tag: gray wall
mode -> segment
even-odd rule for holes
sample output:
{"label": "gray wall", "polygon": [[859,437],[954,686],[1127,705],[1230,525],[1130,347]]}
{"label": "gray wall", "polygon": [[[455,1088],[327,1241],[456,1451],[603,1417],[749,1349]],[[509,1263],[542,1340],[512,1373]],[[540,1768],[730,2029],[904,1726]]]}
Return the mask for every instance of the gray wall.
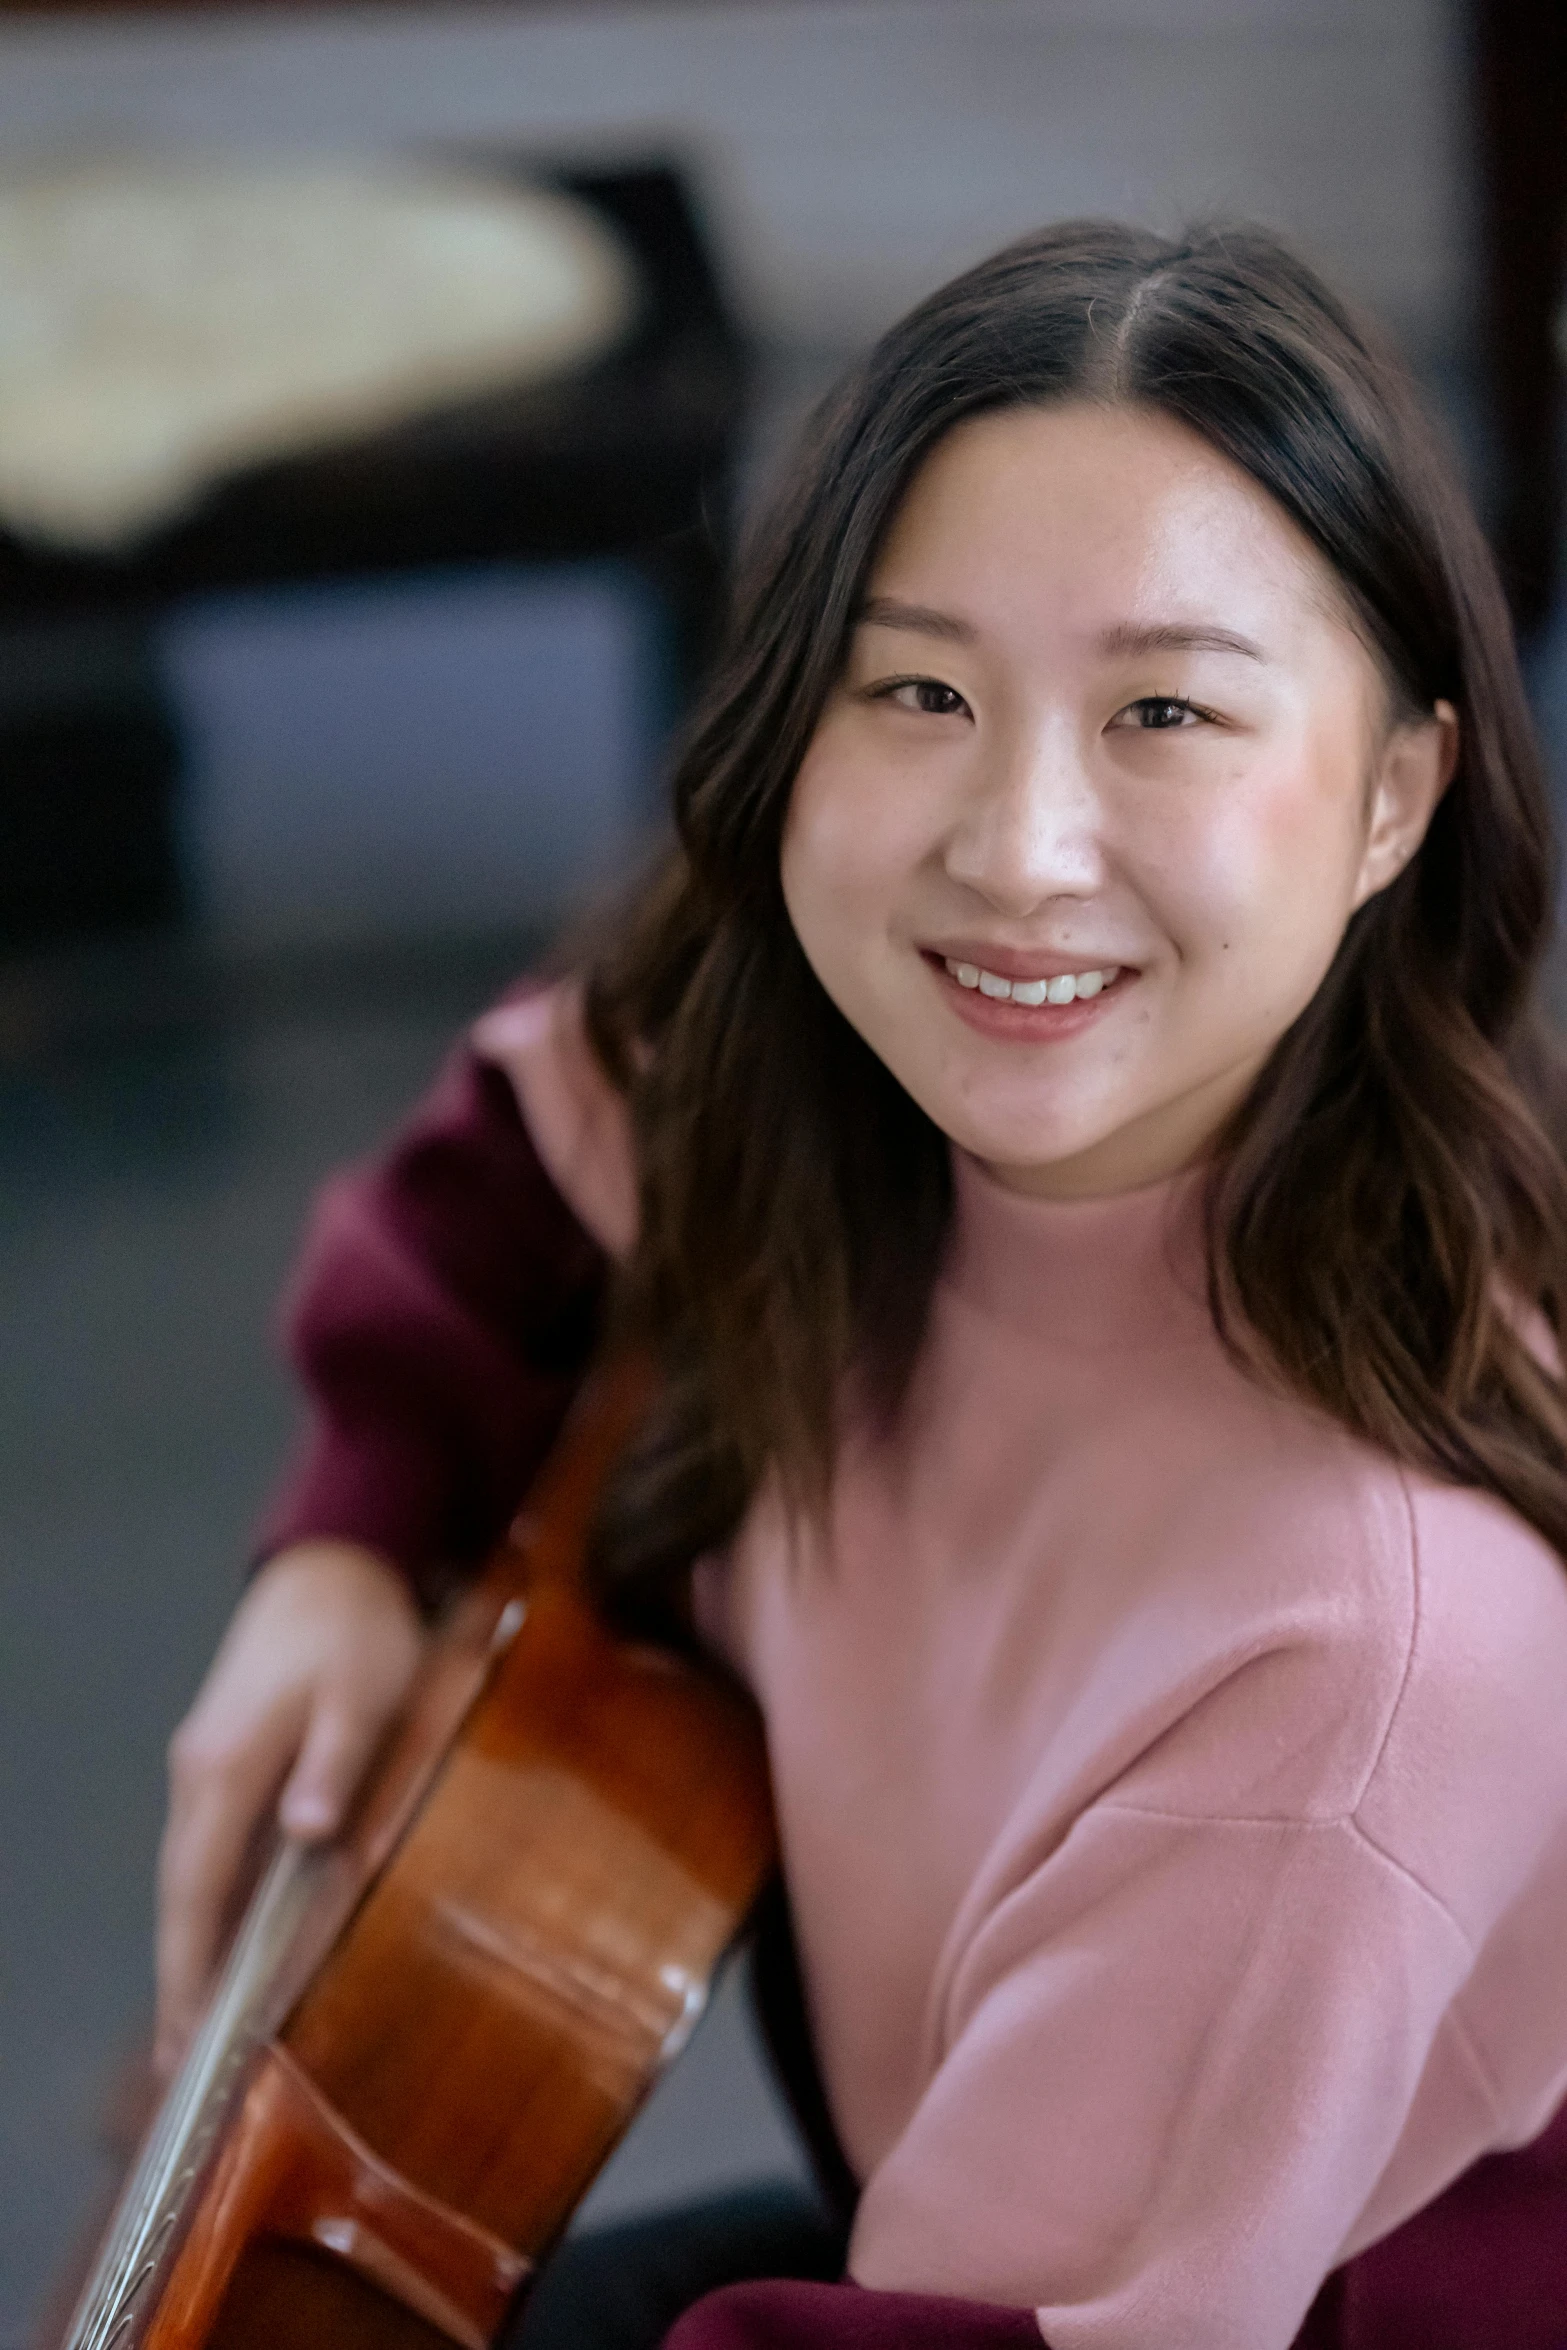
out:
{"label": "gray wall", "polygon": [[403,141],[504,139],[576,152],[679,140],[703,163],[738,289],[757,329],[783,344],[855,345],[946,272],[1043,217],[1095,208],[1173,223],[1191,209],[1244,210],[1287,227],[1419,345],[1448,340],[1468,307],[1459,16],[1451,0],[772,0],[704,4],[332,9],[284,18],[258,7],[206,21],[142,11],[119,27],[66,13],[0,27],[0,158],[83,138],[374,147]]}
{"label": "gray wall", "polygon": [[180,718],[185,746],[183,852],[197,921],[214,941],[244,951],[550,926],[564,908],[597,895],[632,857],[651,820],[657,742],[666,699],[651,592],[626,567],[606,563],[458,573],[207,598],[174,611],[159,629],[160,666]]}

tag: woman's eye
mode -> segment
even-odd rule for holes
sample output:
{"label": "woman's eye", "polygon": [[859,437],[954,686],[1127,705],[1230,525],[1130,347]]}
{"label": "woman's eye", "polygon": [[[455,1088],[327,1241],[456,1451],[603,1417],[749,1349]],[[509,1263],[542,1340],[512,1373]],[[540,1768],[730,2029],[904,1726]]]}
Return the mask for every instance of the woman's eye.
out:
{"label": "woman's eye", "polygon": [[1119,714],[1119,722],[1125,722],[1138,729],[1151,731],[1180,729],[1199,722],[1207,715],[1188,700],[1178,697],[1150,697],[1140,697]]}
{"label": "woman's eye", "polygon": [[944,716],[963,714],[968,709],[965,700],[956,690],[934,679],[920,678],[898,681],[882,689],[881,696],[900,708],[925,715]]}

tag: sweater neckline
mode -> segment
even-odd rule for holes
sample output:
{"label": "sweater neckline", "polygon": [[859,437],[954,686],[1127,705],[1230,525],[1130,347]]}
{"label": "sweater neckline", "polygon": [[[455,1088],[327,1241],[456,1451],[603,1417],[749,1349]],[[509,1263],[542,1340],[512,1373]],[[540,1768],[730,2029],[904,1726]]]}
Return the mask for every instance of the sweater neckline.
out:
{"label": "sweater neckline", "polygon": [[1133,1192],[1062,1202],[1028,1197],[1006,1188],[977,1159],[953,1147],[954,1225],[944,1277],[948,1286],[984,1315],[1043,1342],[1096,1350],[1190,1343],[1214,1336],[1207,1296],[1202,1208],[1203,1170],[1193,1169]]}

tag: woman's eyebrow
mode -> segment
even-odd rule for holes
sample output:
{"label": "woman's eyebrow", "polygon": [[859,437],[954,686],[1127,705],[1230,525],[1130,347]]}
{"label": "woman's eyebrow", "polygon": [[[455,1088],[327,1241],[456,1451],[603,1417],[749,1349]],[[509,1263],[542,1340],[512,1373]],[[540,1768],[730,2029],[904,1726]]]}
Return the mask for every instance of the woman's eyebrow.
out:
{"label": "woman's eyebrow", "polygon": [[[1163,651],[1202,651],[1229,652],[1259,661],[1267,659],[1261,646],[1239,633],[1214,624],[1186,623],[1139,624],[1127,622],[1110,627],[1099,639],[1099,651],[1112,657]],[[855,613],[858,624],[908,632],[964,644],[977,642],[978,632],[972,623],[938,609],[883,596],[868,598]]]}
{"label": "woman's eyebrow", "polygon": [[891,597],[880,596],[868,599],[859,608],[855,616],[857,624],[901,630],[965,644],[976,642],[977,630],[968,622],[930,607],[907,603]]}
{"label": "woman's eyebrow", "polygon": [[1244,636],[1216,625],[1171,623],[1142,625],[1122,622],[1103,633],[1099,641],[1101,652],[1112,656],[1162,651],[1206,651],[1231,652],[1263,662],[1267,658],[1261,646]]}

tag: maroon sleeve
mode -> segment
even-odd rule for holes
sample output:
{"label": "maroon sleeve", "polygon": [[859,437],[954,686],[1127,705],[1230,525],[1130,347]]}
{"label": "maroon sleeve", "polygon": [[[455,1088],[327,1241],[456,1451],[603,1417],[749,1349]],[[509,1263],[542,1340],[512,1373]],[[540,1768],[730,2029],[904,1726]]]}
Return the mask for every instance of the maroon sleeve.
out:
{"label": "maroon sleeve", "polygon": [[1567,2340],[1567,2108],[1565,2104],[1539,2137],[1526,2146],[1483,2157],[1426,2206],[1329,2277],[1299,2338],[1295,2350],[1482,2350],[1505,2343],[1507,2350],[1558,2350]]}
{"label": "maroon sleeve", "polygon": [[566,1206],[538,1159],[506,1076],[463,1047],[385,1155],[328,1183],[318,1199],[286,1310],[287,1346],[314,1408],[310,1440],[264,1516],[256,1549],[260,1558],[310,1536],[350,1539],[382,1552],[417,1578],[432,1567],[475,1564],[503,1532],[559,1426],[594,1349],[602,1319],[606,1258]]}
{"label": "maroon sleeve", "polygon": [[[1424,2209],[1330,2275],[1313,2304],[1293,2350],[1507,2350],[1561,2350],[1567,2329],[1567,2116],[1567,2105],[1530,2146],[1482,2158]],[[1047,2350],[1031,2313],[957,2300],[796,2281],[767,2281],[724,2288],[694,2304],[665,2337],[664,2350],[935,2350],[949,2344],[956,2350]]]}
{"label": "maroon sleeve", "polygon": [[666,2336],[662,2350],[1046,2350],[1032,2312],[941,2297],[863,2289],[855,2285],[781,2280],[742,2283],[708,2295],[688,2309]]}

